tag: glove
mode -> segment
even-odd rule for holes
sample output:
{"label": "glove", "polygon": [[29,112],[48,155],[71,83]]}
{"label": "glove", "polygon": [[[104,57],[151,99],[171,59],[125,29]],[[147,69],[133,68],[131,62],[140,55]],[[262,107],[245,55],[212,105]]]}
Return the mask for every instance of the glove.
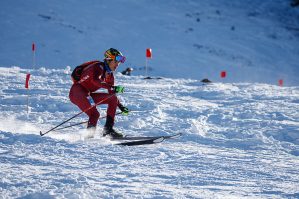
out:
{"label": "glove", "polygon": [[124,87],[122,86],[113,86],[113,89],[115,93],[123,93],[124,91]]}
{"label": "glove", "polygon": [[122,105],[119,105],[119,109],[122,111],[122,115],[127,116],[129,114],[130,110],[126,107]]}

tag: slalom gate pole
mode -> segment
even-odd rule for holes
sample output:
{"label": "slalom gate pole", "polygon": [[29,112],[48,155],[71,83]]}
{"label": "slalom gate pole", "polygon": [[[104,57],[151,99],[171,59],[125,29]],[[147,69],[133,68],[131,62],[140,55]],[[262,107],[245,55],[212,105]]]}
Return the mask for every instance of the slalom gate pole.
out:
{"label": "slalom gate pole", "polygon": [[27,119],[29,116],[29,89],[27,89]]}
{"label": "slalom gate pole", "polygon": [[[29,89],[30,89],[29,86],[30,77],[31,75],[29,71],[28,72],[26,75],[25,87],[27,90],[27,117],[29,117],[29,94],[30,96]],[[35,58],[35,43],[32,43],[32,66],[34,70],[35,68],[35,61],[36,63]]]}
{"label": "slalom gate pole", "polygon": [[144,76],[148,77],[147,73],[148,75],[148,69],[146,68],[148,68],[147,64],[148,66],[148,59],[146,58],[145,70],[146,72],[145,73],[146,75]]}
{"label": "slalom gate pole", "polygon": [[[68,128],[79,125],[84,124],[89,122],[87,121],[83,121],[85,122],[76,123],[68,126],[55,129],[54,131],[56,131]],[[102,119],[108,116],[103,116],[98,119]],[[118,115],[122,113],[123,112],[119,112],[119,113],[114,114],[117,115]]]}
{"label": "slalom gate pole", "polygon": [[25,87],[27,91],[27,118],[29,118],[29,95],[30,95],[29,91],[30,87],[29,89],[29,83],[31,74],[29,72],[26,74]]}
{"label": "slalom gate pole", "polygon": [[83,113],[84,113],[89,110],[95,107],[100,104],[104,101],[116,95],[116,93],[115,93],[111,95],[97,103],[82,111],[78,113],[72,117],[64,121],[58,125],[56,126],[44,133],[41,131],[40,130],[40,135],[42,136],[56,129],[60,126],[75,118]]}

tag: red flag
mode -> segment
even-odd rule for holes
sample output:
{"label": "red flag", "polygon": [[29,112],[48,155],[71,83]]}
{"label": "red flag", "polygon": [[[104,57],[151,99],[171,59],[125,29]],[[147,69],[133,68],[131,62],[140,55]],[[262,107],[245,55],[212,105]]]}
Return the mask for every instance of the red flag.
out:
{"label": "red flag", "polygon": [[33,42],[32,47],[32,51],[35,51],[35,44]]}
{"label": "red flag", "polygon": [[220,73],[221,78],[225,78],[226,76],[226,71],[221,71],[221,75]]}
{"label": "red flag", "polygon": [[26,76],[25,87],[27,89],[29,89],[29,82],[30,78],[30,74],[29,72]]}
{"label": "red flag", "polygon": [[283,79],[280,79],[278,82],[279,87],[280,86],[283,86]]}
{"label": "red flag", "polygon": [[146,51],[146,58],[150,58],[148,59],[152,58],[152,50],[149,48],[147,48]]}

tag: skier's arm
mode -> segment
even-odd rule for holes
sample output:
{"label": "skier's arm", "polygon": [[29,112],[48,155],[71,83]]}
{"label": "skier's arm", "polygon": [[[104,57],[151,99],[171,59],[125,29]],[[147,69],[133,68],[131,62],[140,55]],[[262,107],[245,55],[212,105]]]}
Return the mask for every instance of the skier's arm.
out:
{"label": "skier's arm", "polygon": [[107,83],[102,81],[98,78],[94,78],[90,81],[92,81],[92,83],[98,87],[103,88],[109,90],[107,91],[113,90],[111,85],[110,85]]}

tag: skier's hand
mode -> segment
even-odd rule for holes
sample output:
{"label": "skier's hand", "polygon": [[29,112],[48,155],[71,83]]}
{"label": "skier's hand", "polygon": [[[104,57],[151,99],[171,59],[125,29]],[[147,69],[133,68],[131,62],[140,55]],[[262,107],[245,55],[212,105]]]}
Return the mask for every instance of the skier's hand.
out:
{"label": "skier's hand", "polygon": [[123,93],[124,91],[124,87],[122,86],[113,86],[113,89],[115,93]]}
{"label": "skier's hand", "polygon": [[122,115],[127,116],[129,113],[129,109],[127,107],[123,107],[125,108],[122,110]]}
{"label": "skier's hand", "polygon": [[122,115],[127,116],[129,114],[130,110],[126,107],[122,105],[120,105],[119,107],[120,111],[121,109]]}

